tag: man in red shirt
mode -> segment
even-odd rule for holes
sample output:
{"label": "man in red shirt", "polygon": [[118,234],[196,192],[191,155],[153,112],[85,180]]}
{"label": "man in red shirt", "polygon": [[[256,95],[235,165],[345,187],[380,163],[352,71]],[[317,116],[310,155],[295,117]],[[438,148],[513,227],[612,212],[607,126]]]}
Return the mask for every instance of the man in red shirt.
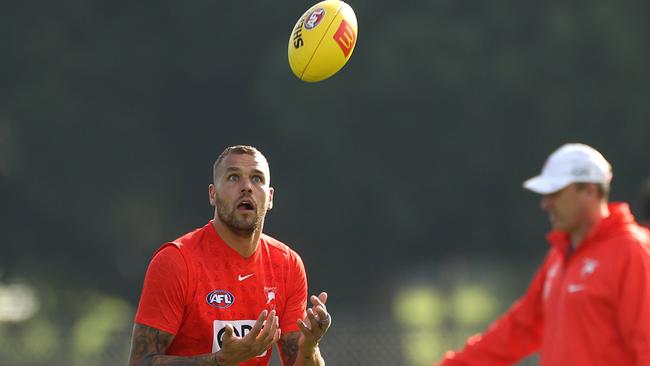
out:
{"label": "man in red shirt", "polygon": [[226,149],[217,159],[213,168],[213,184],[209,185],[209,202],[215,208],[214,217],[208,224],[162,246],[154,255],[148,267],[135,320],[129,366],[164,365],[230,366],[235,365],[268,365],[273,345],[278,342],[282,365],[325,365],[317,345],[332,323],[325,305],[328,296],[325,292],[310,298],[313,307],[305,310],[307,301],[307,280],[302,260],[298,254],[282,243],[262,233],[266,211],[272,208],[273,189],[270,185],[270,171],[266,158],[254,147],[237,145]]}
{"label": "man in red shirt", "polygon": [[540,351],[540,366],[633,366],[650,365],[650,239],[647,232],[635,222],[626,203],[608,203],[609,185],[612,177],[610,165],[598,151],[584,144],[566,144],[550,155],[540,175],[525,181],[524,187],[542,195],[541,208],[548,213],[553,231],[546,237],[552,246],[526,293],[482,334],[471,337],[461,352],[447,352],[439,366],[486,366],[511,365],[534,352]]}

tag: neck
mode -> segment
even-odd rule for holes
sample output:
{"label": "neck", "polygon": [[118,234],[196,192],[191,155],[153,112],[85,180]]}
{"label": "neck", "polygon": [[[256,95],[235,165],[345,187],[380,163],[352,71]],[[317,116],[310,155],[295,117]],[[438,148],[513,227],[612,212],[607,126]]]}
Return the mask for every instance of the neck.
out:
{"label": "neck", "polygon": [[571,244],[575,250],[580,245],[586,237],[595,227],[601,220],[609,216],[609,211],[607,202],[601,201],[594,209],[586,211],[584,218],[576,228],[569,233],[571,238]]}
{"label": "neck", "polygon": [[213,225],[218,234],[227,245],[239,253],[242,257],[247,258],[254,254],[259,245],[261,233],[263,224],[251,234],[242,234],[234,231],[226,225],[215,215],[213,221]]}

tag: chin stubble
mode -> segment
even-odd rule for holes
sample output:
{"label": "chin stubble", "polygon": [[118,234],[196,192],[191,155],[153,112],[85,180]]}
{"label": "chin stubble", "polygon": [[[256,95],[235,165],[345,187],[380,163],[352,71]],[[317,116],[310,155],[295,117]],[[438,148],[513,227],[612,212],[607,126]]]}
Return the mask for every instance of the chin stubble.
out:
{"label": "chin stubble", "polygon": [[229,214],[227,214],[218,208],[217,212],[219,217],[223,223],[225,223],[228,228],[235,233],[240,236],[249,236],[252,234],[260,227],[263,215],[256,214],[253,220],[249,223],[244,220],[236,220],[236,209],[231,210]]}

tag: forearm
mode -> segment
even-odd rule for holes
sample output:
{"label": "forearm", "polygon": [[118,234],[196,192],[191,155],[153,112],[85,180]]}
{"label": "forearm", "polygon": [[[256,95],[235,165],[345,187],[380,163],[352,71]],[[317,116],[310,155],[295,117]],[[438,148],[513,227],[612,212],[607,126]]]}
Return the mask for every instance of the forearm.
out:
{"label": "forearm", "polygon": [[295,362],[292,366],[325,366],[325,362],[321,355],[318,346],[312,349],[306,349],[300,348]]}
{"label": "forearm", "polygon": [[235,365],[236,362],[226,363],[222,354],[223,350],[213,353],[187,357],[183,356],[179,356],[165,355],[166,351],[174,339],[174,335],[142,324],[135,324],[133,333],[131,351],[128,364],[130,366],[228,366]]}
{"label": "forearm", "polygon": [[220,355],[220,352],[195,356],[177,356],[154,354],[145,357],[138,362],[131,363],[132,366],[228,366],[237,364],[235,363],[226,363]]}

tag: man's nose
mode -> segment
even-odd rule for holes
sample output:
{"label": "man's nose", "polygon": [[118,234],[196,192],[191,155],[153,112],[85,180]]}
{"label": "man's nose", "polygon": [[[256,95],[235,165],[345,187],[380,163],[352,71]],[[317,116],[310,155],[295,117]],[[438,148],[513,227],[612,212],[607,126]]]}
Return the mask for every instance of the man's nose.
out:
{"label": "man's nose", "polygon": [[252,193],[252,184],[250,180],[251,179],[243,179],[242,182],[241,192],[243,193],[245,192]]}
{"label": "man's nose", "polygon": [[540,201],[540,207],[543,211],[547,211],[550,207],[552,203],[552,198],[548,195],[543,195]]}

